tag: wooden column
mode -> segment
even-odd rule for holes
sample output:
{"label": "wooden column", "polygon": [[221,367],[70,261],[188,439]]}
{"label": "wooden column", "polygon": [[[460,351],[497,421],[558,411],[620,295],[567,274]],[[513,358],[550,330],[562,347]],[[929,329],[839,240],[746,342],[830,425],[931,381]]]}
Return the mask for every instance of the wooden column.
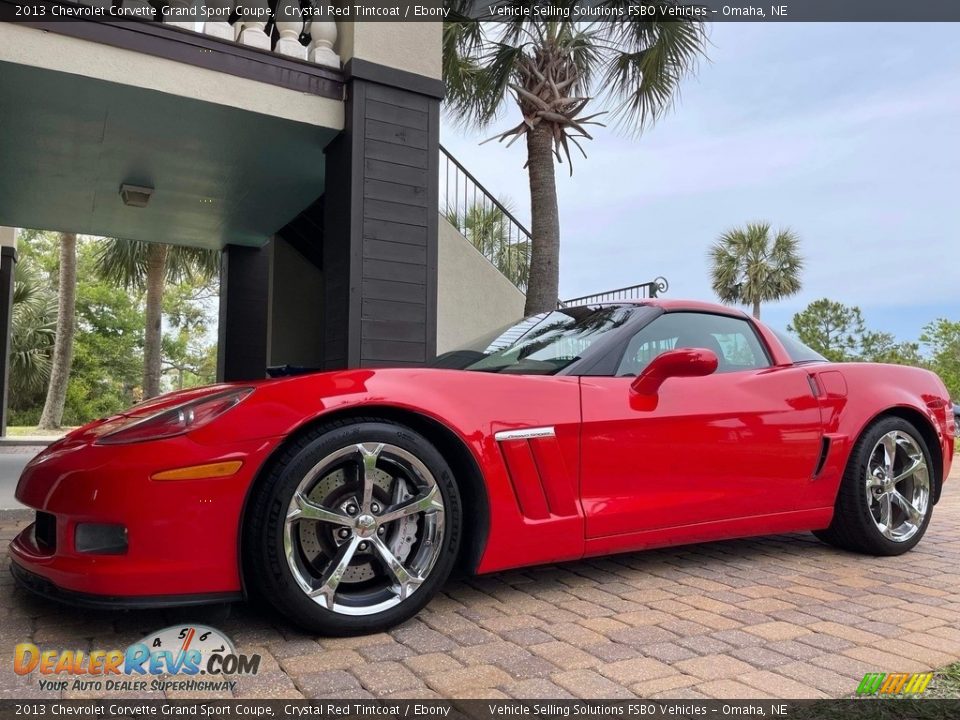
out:
{"label": "wooden column", "polygon": [[269,307],[270,249],[269,244],[259,248],[227,244],[222,253],[221,271],[217,381],[239,381],[265,378],[269,359]]}
{"label": "wooden column", "polygon": [[344,68],[347,84],[345,131],[327,147],[323,240],[325,368],[420,365],[434,357],[436,349],[439,153],[439,102],[443,92],[442,82],[354,58]]}

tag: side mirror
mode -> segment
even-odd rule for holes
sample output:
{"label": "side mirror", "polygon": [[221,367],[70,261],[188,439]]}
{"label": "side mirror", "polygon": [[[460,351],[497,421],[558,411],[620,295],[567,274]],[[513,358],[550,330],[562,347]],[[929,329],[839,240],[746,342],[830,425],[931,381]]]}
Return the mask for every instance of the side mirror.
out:
{"label": "side mirror", "polygon": [[631,382],[631,390],[637,394],[646,395],[656,395],[663,382],[670,377],[696,377],[709,375],[716,371],[718,364],[718,358],[714,352],[705,348],[684,348],[665,352],[655,357],[639,375]]}

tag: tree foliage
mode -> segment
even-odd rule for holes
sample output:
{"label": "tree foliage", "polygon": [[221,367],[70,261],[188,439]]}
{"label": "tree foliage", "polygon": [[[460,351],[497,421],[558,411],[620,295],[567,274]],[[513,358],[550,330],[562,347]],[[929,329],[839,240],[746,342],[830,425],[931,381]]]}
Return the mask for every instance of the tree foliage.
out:
{"label": "tree foliage", "polygon": [[[509,220],[503,211],[495,206],[478,203],[472,205],[462,212],[451,209],[446,212],[446,220],[456,228],[518,288],[525,289],[528,283],[530,259],[530,243],[526,240],[514,240],[509,231]],[[509,204],[501,200],[501,205],[510,209]]]}
{"label": "tree foliage", "polygon": [[[614,121],[636,132],[647,128],[672,106],[682,80],[695,70],[707,47],[703,22],[671,18],[667,9],[679,3],[663,2],[649,20],[632,19],[587,21],[568,19],[545,21],[525,14],[506,21],[483,22],[466,16],[467,1],[453,0],[443,33],[443,71],[447,89],[446,102],[459,121],[468,126],[484,127],[497,118],[509,103],[521,109],[521,122],[503,137],[519,135],[542,124],[551,128],[558,160],[570,155],[564,149],[564,137],[590,137],[582,127],[587,108],[593,101],[606,109]],[[580,0],[562,0],[557,4],[570,10],[597,3]],[[599,5],[625,9],[632,4],[626,0],[607,0]],[[514,0],[499,5],[524,9],[530,4],[526,0]]]}
{"label": "tree foliage", "polygon": [[[95,271],[104,279],[128,290],[144,291],[147,285],[150,249],[158,244],[125,239],[101,238],[96,241],[95,260]],[[197,282],[205,282],[215,274],[219,267],[219,252],[211,250],[182,246],[166,246],[171,249],[166,258],[164,280],[169,284]]]}
{"label": "tree foliage", "polygon": [[160,393],[163,368],[162,319],[164,295],[167,285],[179,283],[206,284],[213,278],[219,266],[219,251],[122,239],[101,239],[97,244],[95,265],[97,274],[104,279],[125,288],[145,292],[144,348],[142,392],[147,399]]}
{"label": "tree foliage", "polygon": [[44,405],[38,424],[40,430],[49,430],[59,428],[62,423],[74,351],[74,341],[76,329],[77,239],[75,233],[60,233],[57,286],[57,295],[58,299],[56,329],[48,386]]}
{"label": "tree foliage", "polygon": [[781,229],[771,239],[771,225],[764,221],[726,231],[709,251],[712,286],[721,302],[751,306],[754,317],[759,318],[761,304],[793,295],[801,289],[800,273],[805,265],[799,251],[799,237],[789,229]]}
{"label": "tree foliage", "polygon": [[[548,20],[530,17],[528,0],[508,0],[497,5],[512,19],[486,23],[467,16],[468,0],[447,0],[450,12],[443,31],[443,73],[447,91],[445,103],[454,119],[467,127],[487,127],[509,108],[518,111],[514,126],[495,137],[510,144],[525,136],[530,187],[533,242],[526,310],[530,314],[555,309],[558,297],[560,231],[553,161],[573,167],[571,146],[587,157],[581,141],[592,139],[590,126],[602,124],[597,118],[608,114],[617,127],[638,133],[650,126],[674,104],[681,81],[694,71],[705,50],[706,39],[703,22],[670,16],[671,0],[658,5],[656,15],[642,21],[624,16],[621,20],[584,21],[573,12],[580,7],[598,5],[591,0],[559,0],[554,6],[568,10],[570,19]],[[606,0],[598,4],[608,8],[625,10],[632,4],[626,0]]]}
{"label": "tree foliage", "polygon": [[41,270],[31,258],[23,257],[15,266],[11,327],[9,408],[14,412],[41,403],[49,380],[54,340],[56,330],[57,300],[56,295],[45,281]]}
{"label": "tree foliage", "polygon": [[795,314],[788,330],[796,335],[804,343],[828,359],[836,362],[851,361],[879,362],[919,366],[923,365],[918,343],[898,342],[891,333],[868,330],[860,308],[822,298],[811,303],[802,312]]}
{"label": "tree foliage", "polygon": [[[77,244],[76,332],[73,358],[63,418],[63,425],[76,425],[123,410],[142,399],[144,324],[144,293],[134,286],[127,290],[97,273],[99,240],[81,237]],[[56,310],[55,278],[58,270],[58,236],[54,233],[21,230],[18,240],[15,319],[13,336],[15,348],[30,339],[41,360],[46,346],[47,359],[52,347]],[[166,333],[185,340],[199,360],[194,363],[199,373],[186,372],[182,379],[185,387],[213,382],[216,365],[215,310],[217,294],[216,279],[206,282],[184,278],[180,283],[168,285],[164,313]],[[15,356],[11,365],[10,422],[15,425],[37,425],[44,398],[46,378],[35,392],[21,392],[29,377]],[[163,366],[183,362],[177,342],[170,345],[164,342]],[[170,389],[179,386],[180,378],[170,371],[163,388]],[[28,306],[38,309],[46,303],[46,310],[35,317],[23,312]],[[35,299],[26,303],[27,295]]]}
{"label": "tree foliage", "polygon": [[930,354],[930,366],[943,380],[955,402],[960,402],[960,321],[951,321],[945,318],[939,318],[925,326],[919,340],[928,350]]}
{"label": "tree foliage", "polygon": [[804,343],[828,359],[837,362],[850,359],[855,355],[860,343],[860,338],[866,331],[861,311],[858,307],[850,307],[823,297],[809,304],[806,309],[796,314],[787,329],[796,335]]}

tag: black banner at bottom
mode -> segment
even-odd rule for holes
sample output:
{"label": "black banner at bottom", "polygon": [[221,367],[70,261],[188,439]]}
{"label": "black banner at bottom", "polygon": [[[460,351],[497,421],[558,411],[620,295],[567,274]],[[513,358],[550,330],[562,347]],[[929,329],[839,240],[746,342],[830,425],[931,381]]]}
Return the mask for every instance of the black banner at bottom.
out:
{"label": "black banner at bottom", "polygon": [[926,700],[865,698],[858,700],[625,700],[621,701],[515,700],[392,701],[335,699],[313,700],[57,700],[0,700],[0,718],[187,718],[244,720],[269,718],[296,719],[315,718],[372,720],[399,718],[426,720],[434,718],[462,720],[508,720],[512,718],[529,718],[533,720],[624,718],[651,720],[695,718],[788,718],[792,720],[833,720],[837,718],[856,720],[960,720],[960,699]]}

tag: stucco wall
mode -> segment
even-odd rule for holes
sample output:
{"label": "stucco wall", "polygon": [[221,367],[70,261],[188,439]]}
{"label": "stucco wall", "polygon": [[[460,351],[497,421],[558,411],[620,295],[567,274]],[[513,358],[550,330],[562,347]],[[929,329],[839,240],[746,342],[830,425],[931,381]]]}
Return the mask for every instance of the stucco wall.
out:
{"label": "stucco wall", "polygon": [[[437,353],[443,353],[522,317],[525,296],[510,282],[448,222],[442,216],[439,221]],[[321,365],[323,354],[319,309],[323,301],[323,273],[284,240],[276,237],[271,246],[269,344],[269,364]]]}
{"label": "stucco wall", "polygon": [[322,365],[323,357],[321,310],[323,299],[323,272],[281,238],[275,238],[271,247],[270,283],[270,313],[268,323],[268,364],[273,365],[289,364],[314,367]]}
{"label": "stucco wall", "polygon": [[17,248],[17,228],[15,228],[4,226],[0,226],[0,247],[10,247]]}
{"label": "stucco wall", "polygon": [[442,78],[442,22],[339,22],[338,27],[338,50],[344,64],[353,57],[436,79]]}
{"label": "stucco wall", "polygon": [[438,286],[438,325],[437,354],[454,349],[471,340],[521,318],[523,314],[525,296],[505,277],[465,238],[442,216],[439,223]]}
{"label": "stucco wall", "polygon": [[[0,23],[0,60],[104,80],[153,90],[339,130],[344,126],[343,102],[150,55],[11,23]],[[375,23],[387,26],[393,23]]]}

